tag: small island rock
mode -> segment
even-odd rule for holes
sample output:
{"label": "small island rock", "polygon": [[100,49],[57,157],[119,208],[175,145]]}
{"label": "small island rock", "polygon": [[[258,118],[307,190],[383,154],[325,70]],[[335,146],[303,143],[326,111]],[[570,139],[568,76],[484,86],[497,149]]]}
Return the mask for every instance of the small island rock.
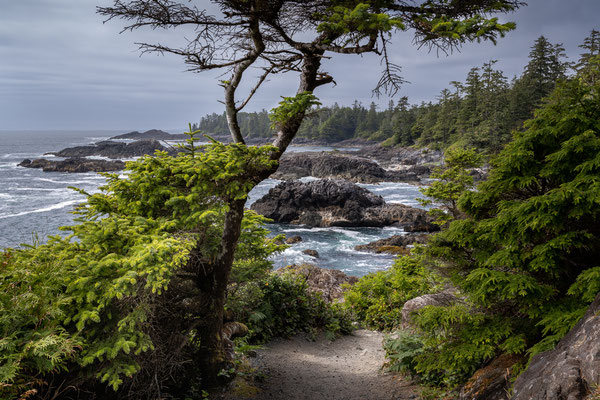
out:
{"label": "small island rock", "polygon": [[63,161],[59,161],[44,159],[37,159],[33,160],[25,159],[18,165],[22,167],[31,168],[40,168],[45,172],[66,172],[73,173],[96,172],[109,172],[123,170],[125,167],[125,162],[118,160],[112,161],[81,158],[69,158]]}
{"label": "small island rock", "polygon": [[305,183],[297,181],[282,182],[253,204],[251,208],[260,214],[272,219],[276,222],[302,224],[313,227],[328,227],[333,226],[356,227],[381,227],[393,225],[402,226],[408,230],[415,231],[418,226],[424,231],[440,230],[437,226],[431,223],[431,218],[425,210],[415,208],[400,204],[386,204],[382,197],[374,194],[350,182],[345,181],[324,179]]}

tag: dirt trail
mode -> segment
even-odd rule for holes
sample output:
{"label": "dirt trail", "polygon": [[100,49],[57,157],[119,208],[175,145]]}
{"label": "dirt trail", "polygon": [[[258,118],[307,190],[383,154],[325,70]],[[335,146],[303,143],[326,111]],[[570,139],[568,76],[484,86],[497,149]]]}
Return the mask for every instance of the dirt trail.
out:
{"label": "dirt trail", "polygon": [[350,335],[342,337],[331,343],[322,336],[316,341],[309,341],[300,336],[288,340],[278,339],[266,345],[264,349],[259,351],[255,364],[267,376],[259,392],[251,396],[231,393],[228,399],[283,400],[371,400],[416,399],[417,387],[401,377],[382,373],[381,368],[386,354],[381,346],[383,337],[382,333],[364,330],[357,330]]}

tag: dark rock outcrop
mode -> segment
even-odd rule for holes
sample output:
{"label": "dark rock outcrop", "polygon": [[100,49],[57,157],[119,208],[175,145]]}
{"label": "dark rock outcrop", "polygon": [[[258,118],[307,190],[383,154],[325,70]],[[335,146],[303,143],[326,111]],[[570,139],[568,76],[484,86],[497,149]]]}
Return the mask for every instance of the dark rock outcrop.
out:
{"label": "dark rock outcrop", "polygon": [[384,253],[384,252],[396,254],[403,253],[403,252],[396,249],[405,249],[406,246],[414,244],[424,244],[428,241],[429,237],[427,234],[408,234],[406,235],[395,235],[391,237],[378,240],[367,244],[355,246],[355,250],[379,253]]}
{"label": "dark rock outcrop", "polygon": [[349,154],[321,152],[321,153],[308,152],[287,154],[282,157],[279,169],[272,177],[276,179],[288,180],[311,176],[322,178],[344,179],[349,181],[361,183],[374,183],[386,181],[399,182],[419,182],[421,177],[429,176],[430,171],[428,167],[422,166],[412,166],[403,170],[387,171],[375,162],[368,159]]}
{"label": "dark rock outcrop", "polygon": [[266,195],[254,203],[251,208],[255,211],[277,222],[300,224],[316,227],[341,226],[351,227],[380,227],[392,225],[404,226],[409,229],[414,226],[431,225],[428,229],[432,230],[438,228],[431,221],[425,210],[415,208],[399,204],[386,204],[381,196],[376,195],[350,182],[326,179],[304,183],[297,181],[290,181],[284,182],[271,189]]}
{"label": "dark rock outcrop", "polygon": [[473,375],[461,389],[459,396],[459,400],[508,400],[508,395],[511,379],[511,371],[513,366],[520,361],[521,357],[516,355],[506,354],[502,354],[487,365],[476,371]]}
{"label": "dark rock outcrop", "polygon": [[79,157],[100,156],[113,159],[139,157],[145,155],[152,155],[158,150],[164,151],[168,150],[156,140],[142,140],[130,143],[107,141],[99,142],[93,145],[72,147],[64,149],[58,152],[47,153],[59,157]]}
{"label": "dark rock outcrop", "polygon": [[412,299],[406,302],[403,306],[401,313],[402,318],[401,325],[402,329],[410,329],[413,327],[413,323],[411,314],[418,311],[426,306],[449,306],[458,301],[458,298],[450,291],[445,291],[443,292],[423,295]]}
{"label": "dark rock outcrop", "polygon": [[557,345],[553,350],[543,352],[534,356],[528,367],[516,380],[513,389],[513,400],[572,400],[585,399],[593,389],[600,385],[600,292],[583,317],[575,326]]}
{"label": "dark rock outcrop", "polygon": [[285,243],[288,244],[293,244],[297,243],[302,242],[302,238],[299,236],[291,236],[293,237],[286,238]]}
{"label": "dark rock outcrop", "polygon": [[183,140],[187,138],[187,136],[183,134],[171,134],[167,132],[160,130],[152,129],[144,132],[135,131],[112,137],[109,139],[122,139],[147,140],[151,139],[160,140]]}
{"label": "dark rock outcrop", "polygon": [[344,291],[342,284],[353,284],[357,282],[358,278],[354,276],[349,276],[339,270],[321,268],[311,264],[303,264],[301,265],[290,265],[274,271],[278,274],[288,274],[300,276],[305,280],[310,291],[321,294],[324,300],[330,302],[340,299],[343,295]]}
{"label": "dark rock outcrop", "polygon": [[346,154],[356,155],[370,159],[376,160],[382,165],[398,164],[409,165],[435,164],[441,162],[443,156],[440,151],[423,148],[419,149],[404,147],[384,147],[380,145],[373,145],[364,147],[358,151],[354,152],[346,152]]}
{"label": "dark rock outcrop", "polygon": [[320,257],[318,251],[311,249],[305,249],[307,250],[303,250],[302,253],[310,256],[315,258],[319,258]]}
{"label": "dark rock outcrop", "polygon": [[358,218],[361,209],[376,206],[381,206],[385,204],[383,198],[368,191],[350,182],[334,180],[318,180],[306,183],[298,181],[288,181],[280,183],[252,205],[252,209],[276,222],[290,223],[296,221],[304,214],[308,212],[325,209],[330,207],[343,209],[347,208],[348,217],[352,219],[354,212]]}
{"label": "dark rock outcrop", "polygon": [[312,153],[297,153],[287,154],[282,157],[278,170],[273,176],[274,179],[290,180],[308,176],[313,176],[319,178],[332,178],[349,180],[353,182],[370,183],[379,182],[385,180],[386,173],[384,169],[374,162],[369,160],[351,156],[339,155],[324,152],[320,153]]}
{"label": "dark rock outcrop", "polygon": [[59,161],[44,159],[36,159],[32,161],[28,159],[23,160],[19,165],[20,166],[28,168],[41,168],[45,172],[68,172],[72,173],[95,172],[107,172],[123,170],[125,167],[125,162],[117,160],[113,161],[88,159],[84,158],[69,158],[63,161]]}

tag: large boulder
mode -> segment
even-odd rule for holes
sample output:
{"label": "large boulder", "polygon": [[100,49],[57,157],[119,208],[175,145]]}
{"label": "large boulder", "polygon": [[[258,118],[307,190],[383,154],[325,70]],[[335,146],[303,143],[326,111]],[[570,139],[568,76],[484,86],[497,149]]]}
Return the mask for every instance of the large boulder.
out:
{"label": "large boulder", "polygon": [[93,145],[83,146],[78,146],[61,150],[61,151],[48,154],[60,157],[82,157],[99,156],[113,159],[137,157],[147,155],[152,155],[158,150],[164,151],[168,150],[156,140],[141,140],[130,143],[109,141],[101,141]]}
{"label": "large boulder", "polygon": [[320,294],[326,302],[331,302],[342,299],[345,290],[341,287],[345,284],[351,285],[357,282],[358,278],[354,276],[349,276],[339,270],[321,268],[312,264],[303,264],[299,265],[290,265],[279,269],[274,272],[281,275],[286,274],[300,277],[305,281],[310,291]]}
{"label": "large boulder", "polygon": [[402,329],[409,329],[413,328],[412,314],[427,306],[442,306],[446,307],[455,303],[460,300],[450,291],[444,291],[439,293],[427,294],[417,297],[405,302],[401,311],[401,325]]}
{"label": "large boulder", "polygon": [[558,344],[553,350],[543,352],[534,356],[531,361],[528,368],[519,376],[514,385],[512,400],[574,400],[590,398],[590,391],[597,389],[600,384],[600,292],[583,317],[575,326]]}
{"label": "large boulder", "polygon": [[284,182],[271,189],[267,194],[253,204],[251,208],[255,211],[277,222],[286,223],[302,224],[313,227],[343,226],[348,227],[380,227],[392,225],[403,226],[407,229],[416,226],[431,225],[431,230],[436,228],[425,210],[415,208],[399,204],[386,204],[382,197],[374,194],[350,182],[326,179],[313,181],[306,183],[295,181]]}
{"label": "large boulder", "polygon": [[118,160],[112,161],[81,158],[71,158],[60,161],[44,159],[36,159],[32,161],[27,158],[17,165],[28,168],[40,168],[45,172],[66,172],[73,173],[96,172],[109,172],[123,170],[125,167],[125,162]]}

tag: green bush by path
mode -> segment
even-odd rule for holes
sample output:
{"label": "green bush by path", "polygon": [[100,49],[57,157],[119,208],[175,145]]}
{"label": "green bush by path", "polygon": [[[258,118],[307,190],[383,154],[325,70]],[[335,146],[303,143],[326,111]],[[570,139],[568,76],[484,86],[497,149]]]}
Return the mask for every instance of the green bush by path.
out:
{"label": "green bush by path", "polygon": [[401,309],[406,301],[418,296],[428,293],[432,293],[441,290],[440,279],[425,266],[423,256],[404,256],[398,258],[390,269],[367,275],[363,277],[346,292],[344,306],[353,314],[355,319],[371,329],[390,330],[398,327],[401,322]]}

